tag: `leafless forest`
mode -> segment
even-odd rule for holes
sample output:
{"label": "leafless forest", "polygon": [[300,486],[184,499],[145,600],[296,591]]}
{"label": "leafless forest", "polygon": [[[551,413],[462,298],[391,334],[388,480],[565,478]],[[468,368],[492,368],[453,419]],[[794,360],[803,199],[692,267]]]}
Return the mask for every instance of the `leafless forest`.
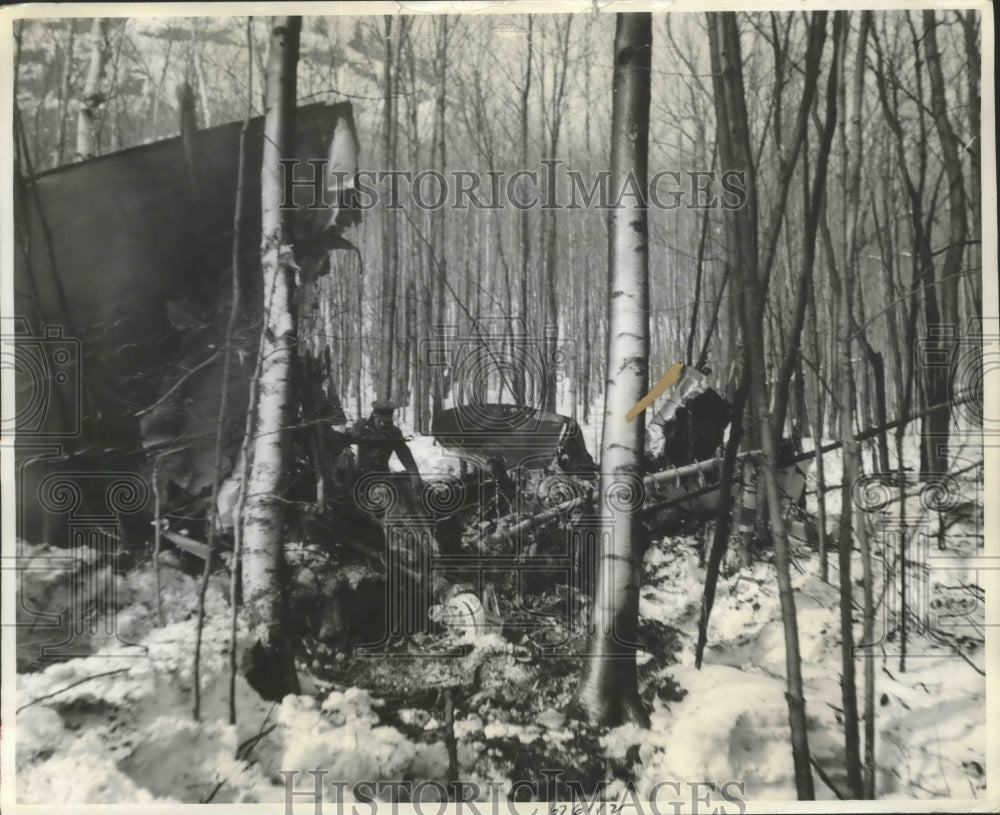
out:
{"label": "leafless forest", "polygon": [[[776,799],[983,798],[986,794],[983,436],[995,426],[982,392],[996,361],[997,303],[983,301],[982,95],[983,8],[895,11],[14,19],[15,293],[11,347],[17,392],[18,559],[26,564],[17,618],[19,802],[270,802],[314,787],[309,771],[325,768],[358,800],[420,800],[410,787],[359,793],[358,783],[431,781],[451,801],[495,779],[512,800],[667,800],[689,808],[705,780],[717,805]],[[170,758],[197,733],[192,762]],[[90,782],[71,788],[71,761]]]}

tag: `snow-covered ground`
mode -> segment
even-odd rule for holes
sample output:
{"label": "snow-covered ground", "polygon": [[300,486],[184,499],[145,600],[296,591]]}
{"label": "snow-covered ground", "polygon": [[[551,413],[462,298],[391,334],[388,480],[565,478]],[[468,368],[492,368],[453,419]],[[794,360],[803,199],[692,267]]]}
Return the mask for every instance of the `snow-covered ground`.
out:
{"label": "snow-covered ground", "polygon": [[[93,636],[94,655],[61,662],[17,678],[17,796],[23,803],[284,802],[285,790],[280,770],[323,768],[344,781],[409,778],[444,780],[448,757],[442,741],[417,740],[380,720],[380,702],[362,687],[322,691],[307,678],[303,693],[272,706],[237,678],[237,725],[228,724],[228,608],[224,580],[210,583],[202,658],[202,721],[191,719],[195,580],[174,569],[164,569],[165,626],[156,628],[149,570],[132,572],[119,587],[118,636]],[[774,571],[768,552],[751,567],[720,576],[703,668],[694,668],[694,642],[705,577],[693,538],[656,541],[645,556],[640,615],[680,632],[676,662],[657,669],[658,680],[676,682],[685,693],[679,702],[654,697],[650,732],[624,727],[610,731],[601,742],[608,756],[623,759],[637,746],[640,763],[634,766],[640,796],[662,781],[742,781],[749,802],[795,799],[786,702],[784,636]],[[884,569],[877,568],[876,598],[880,598],[879,641],[869,652],[875,660],[877,796],[888,799],[979,798],[985,796],[986,738],[982,603],[975,594],[978,520],[971,519],[950,529],[947,550],[937,549],[936,516],[922,509],[918,496],[907,500],[907,513],[929,533],[910,553],[914,615],[929,625],[911,630],[906,671],[900,670],[898,636],[891,631],[897,584],[884,591]],[[836,550],[830,552],[829,584],[819,578],[818,555],[799,538],[793,542],[793,576],[812,755],[834,785],[844,790],[840,634]],[[557,710],[529,724],[483,723],[474,711],[458,719],[460,778],[491,780],[476,740],[502,734],[522,741],[572,739]],[[427,438],[416,437],[410,445],[425,476],[454,471],[458,463]],[[872,526],[876,566],[892,558],[891,514]],[[839,453],[826,455],[828,484],[840,483]],[[833,529],[839,509],[839,493],[827,493],[828,529]],[[856,604],[862,602],[858,556],[851,562]],[[816,775],[816,796],[832,800],[834,792]],[[584,428],[589,449],[596,454],[595,421]],[[300,774],[294,783],[312,789],[312,777]],[[855,659],[861,699],[863,657]]]}
{"label": "snow-covered ground", "polygon": [[[651,724],[658,738],[645,740],[641,752],[643,771],[640,782],[650,786],[665,778],[697,778],[745,781],[748,800],[785,800],[795,797],[786,705],[784,632],[773,566],[763,561],[720,581],[710,622],[707,651],[701,671],[694,668],[694,646],[705,576],[693,547],[677,539],[652,548],[646,558],[647,579],[642,590],[640,615],[676,626],[685,636],[678,663],[666,671],[688,692],[684,699],[668,706],[656,700]],[[898,642],[882,642],[874,650],[877,717],[877,789],[880,798],[981,797],[985,794],[985,678],[973,665],[984,668],[982,649],[970,655],[971,664],[929,633],[910,635],[906,673],[899,671]],[[819,580],[816,555],[798,550],[793,579],[812,754],[838,787],[844,791],[840,635],[836,564],[831,562],[830,585]],[[817,797],[834,799],[833,791],[817,778]],[[864,656],[855,660],[860,700]],[[853,577],[861,575],[860,562],[855,558]],[[855,625],[855,642],[861,639],[861,628]]]}

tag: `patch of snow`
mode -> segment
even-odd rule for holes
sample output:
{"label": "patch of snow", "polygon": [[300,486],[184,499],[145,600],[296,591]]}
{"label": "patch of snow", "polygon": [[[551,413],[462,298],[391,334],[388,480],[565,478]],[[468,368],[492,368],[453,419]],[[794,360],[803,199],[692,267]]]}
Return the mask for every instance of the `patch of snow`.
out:
{"label": "patch of snow", "polygon": [[491,722],[483,728],[484,737],[488,739],[508,739],[517,738],[522,744],[529,744],[542,737],[541,729],[535,725],[522,725],[510,722]]}
{"label": "patch of snow", "polygon": [[54,757],[42,763],[19,772],[17,780],[18,802],[22,804],[41,804],[49,807],[59,805],[76,805],[83,801],[89,804],[114,804],[126,802],[133,804],[164,803],[180,803],[176,798],[158,798],[142,787],[137,785],[125,774],[118,770],[114,763],[99,753],[91,753],[74,750]]}
{"label": "patch of snow", "polygon": [[[795,796],[786,702],[784,629],[773,564],[762,560],[730,576],[720,575],[702,670],[694,670],[694,644],[705,576],[691,548],[674,539],[653,544],[645,556],[639,615],[675,627],[681,636],[680,664],[667,666],[662,673],[688,692],[682,701],[665,705],[657,699],[651,718],[655,737],[642,743],[640,785],[648,788],[663,778],[705,778],[718,781],[745,780],[747,800],[792,800]],[[877,792],[883,798],[983,797],[986,737],[983,716],[985,678],[943,644],[914,630],[910,635],[907,672],[899,673],[892,641],[876,652]],[[801,547],[793,552],[799,568],[792,569],[811,753],[841,790],[845,788],[838,573],[836,552],[830,557],[830,584],[818,579],[818,555]],[[636,737],[627,727],[610,734],[605,746],[610,753],[621,754]],[[853,552],[852,569],[856,607],[862,602],[860,556]],[[948,571],[949,583],[975,583],[974,569]],[[855,660],[859,709],[863,702],[863,656]],[[816,794],[821,799],[834,799],[834,793],[816,776]],[[937,597],[945,590],[938,582],[928,580],[928,590]],[[881,597],[883,572],[876,567],[876,597]],[[854,642],[861,642],[862,632],[855,613]]]}

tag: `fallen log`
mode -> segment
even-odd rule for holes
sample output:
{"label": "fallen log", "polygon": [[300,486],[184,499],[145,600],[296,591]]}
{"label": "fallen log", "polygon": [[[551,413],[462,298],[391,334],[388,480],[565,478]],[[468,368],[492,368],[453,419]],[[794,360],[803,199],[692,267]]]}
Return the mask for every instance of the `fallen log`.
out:
{"label": "fallen log", "polygon": [[[910,416],[898,419],[874,428],[870,428],[855,435],[854,440],[859,442],[868,440],[876,437],[882,433],[897,428],[946,409],[972,401],[975,395],[970,393],[956,398],[948,402],[936,404]],[[815,456],[815,449],[804,453],[797,454],[788,461],[780,460],[778,463],[780,467],[805,461]],[[843,441],[829,443],[820,448],[820,453],[824,454],[838,449],[843,446]],[[752,451],[741,455],[760,455],[760,451]]]}

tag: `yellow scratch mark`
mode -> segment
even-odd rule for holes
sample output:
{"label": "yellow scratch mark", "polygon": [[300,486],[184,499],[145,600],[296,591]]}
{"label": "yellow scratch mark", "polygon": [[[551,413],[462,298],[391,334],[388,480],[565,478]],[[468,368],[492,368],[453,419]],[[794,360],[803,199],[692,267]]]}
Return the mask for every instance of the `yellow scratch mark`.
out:
{"label": "yellow scratch mark", "polygon": [[684,363],[674,363],[647,394],[626,414],[626,421],[630,422],[645,410],[651,403],[662,395],[679,377],[684,367]]}

